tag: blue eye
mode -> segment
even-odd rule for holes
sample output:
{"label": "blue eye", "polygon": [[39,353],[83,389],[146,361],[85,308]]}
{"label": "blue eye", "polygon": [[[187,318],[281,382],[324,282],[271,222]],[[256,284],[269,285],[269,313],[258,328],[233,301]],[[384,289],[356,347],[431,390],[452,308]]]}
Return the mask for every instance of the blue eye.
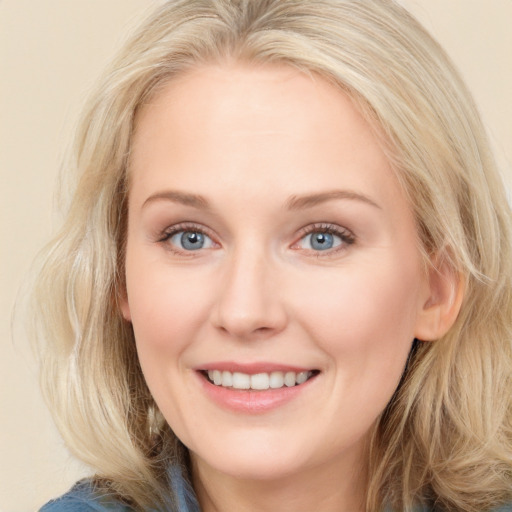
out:
{"label": "blue eye", "polygon": [[295,247],[309,251],[320,252],[335,252],[342,249],[354,243],[355,239],[353,234],[347,229],[334,225],[329,224],[327,225],[314,225],[306,228],[306,232],[298,242]]}
{"label": "blue eye", "polygon": [[336,242],[334,234],[328,233],[316,232],[318,233],[313,233],[309,235],[309,242],[312,249],[320,251],[330,249],[334,247]]}
{"label": "blue eye", "polygon": [[213,246],[213,242],[209,236],[199,231],[186,230],[182,230],[176,232],[169,237],[169,241],[180,249],[187,251],[193,251],[210,248]]}
{"label": "blue eye", "polygon": [[323,251],[331,249],[341,245],[342,241],[341,237],[333,234],[333,233],[317,231],[309,234],[303,238],[302,248],[315,250],[316,251]]}

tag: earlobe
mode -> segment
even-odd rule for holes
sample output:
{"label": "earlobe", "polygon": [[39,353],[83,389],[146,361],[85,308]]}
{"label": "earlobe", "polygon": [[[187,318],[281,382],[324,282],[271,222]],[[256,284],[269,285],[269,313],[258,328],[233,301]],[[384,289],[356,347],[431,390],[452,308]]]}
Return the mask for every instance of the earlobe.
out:
{"label": "earlobe", "polygon": [[456,321],[464,298],[465,284],[462,274],[454,269],[445,258],[435,257],[428,271],[428,292],[421,309],[417,323],[415,337],[424,341],[434,341],[445,335]]}
{"label": "earlobe", "polygon": [[126,321],[131,322],[131,315],[127,294],[126,289],[123,289],[119,295],[118,300],[118,306],[121,313],[123,317]]}

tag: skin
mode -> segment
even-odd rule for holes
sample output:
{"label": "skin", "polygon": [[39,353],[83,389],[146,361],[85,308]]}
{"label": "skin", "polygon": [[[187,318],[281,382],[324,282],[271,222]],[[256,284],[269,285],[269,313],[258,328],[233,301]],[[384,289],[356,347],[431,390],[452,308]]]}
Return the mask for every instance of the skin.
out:
{"label": "skin", "polygon": [[[440,317],[432,284],[424,271],[412,212],[371,128],[345,94],[321,78],[307,76],[287,66],[253,66],[228,63],[200,67],[171,81],[139,114],[133,141],[126,262],[126,296],[121,304],[124,317],[133,324],[139,357],[149,387],[168,423],[191,452],[194,483],[203,511],[230,511],[235,502],[239,511],[364,511],[365,458],[368,436],[399,382],[414,336],[423,339]],[[222,408],[205,394],[197,368],[218,360],[242,363],[268,362],[314,369],[320,372],[292,400],[259,415]],[[204,248],[188,252],[180,244],[180,233],[167,237],[172,228],[207,234]],[[332,249],[316,251],[306,230],[325,234],[326,225],[339,231]]]}

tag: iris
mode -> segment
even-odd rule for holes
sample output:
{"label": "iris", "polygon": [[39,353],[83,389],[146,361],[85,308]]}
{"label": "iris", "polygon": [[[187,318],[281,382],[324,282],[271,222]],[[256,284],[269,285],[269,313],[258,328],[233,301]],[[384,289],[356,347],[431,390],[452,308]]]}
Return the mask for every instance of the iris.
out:
{"label": "iris", "polygon": [[203,233],[190,231],[186,231],[181,234],[180,241],[183,248],[187,250],[197,250],[203,248],[205,241],[205,237]]}
{"label": "iris", "polygon": [[324,250],[331,249],[334,245],[334,237],[332,234],[323,232],[319,232],[310,234],[310,244],[312,249],[317,250]]}

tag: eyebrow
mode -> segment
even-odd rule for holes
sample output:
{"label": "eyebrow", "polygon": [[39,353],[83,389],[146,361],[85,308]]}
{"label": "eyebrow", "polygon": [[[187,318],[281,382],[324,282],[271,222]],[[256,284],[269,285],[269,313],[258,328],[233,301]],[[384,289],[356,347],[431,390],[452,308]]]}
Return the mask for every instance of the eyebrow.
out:
{"label": "eyebrow", "polygon": [[[381,209],[379,205],[368,197],[355,191],[345,190],[334,190],[323,192],[299,196],[295,195],[291,196],[286,202],[286,208],[290,210],[296,210],[310,208],[323,203],[334,200],[353,200],[360,201],[376,208]],[[160,200],[166,200],[200,209],[206,210],[210,209],[210,205],[207,199],[203,196],[196,194],[170,190],[166,190],[151,195],[143,203],[142,208],[146,207],[149,203]]]}
{"label": "eyebrow", "polygon": [[167,200],[188,206],[194,207],[200,209],[209,209],[210,206],[206,198],[200,195],[170,190],[168,191],[158,192],[148,197],[143,203],[142,208],[146,207],[149,203],[160,200]]}
{"label": "eyebrow", "polygon": [[289,210],[295,210],[309,208],[333,200],[354,200],[362,202],[379,209],[382,209],[378,204],[368,197],[355,191],[345,190],[332,190],[313,194],[298,196],[294,195],[287,201],[286,205]]}

